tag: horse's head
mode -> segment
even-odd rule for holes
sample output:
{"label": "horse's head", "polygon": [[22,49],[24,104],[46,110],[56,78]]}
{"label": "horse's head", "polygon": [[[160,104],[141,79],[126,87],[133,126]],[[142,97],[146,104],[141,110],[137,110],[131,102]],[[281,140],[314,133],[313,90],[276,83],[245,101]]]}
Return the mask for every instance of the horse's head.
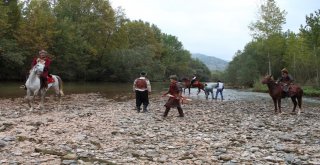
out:
{"label": "horse's head", "polygon": [[32,71],[36,73],[36,74],[40,74],[44,71],[45,63],[42,61],[38,61],[38,63],[33,67]]}
{"label": "horse's head", "polygon": [[184,76],[181,80],[185,82],[187,81],[191,81],[187,78],[185,77]]}
{"label": "horse's head", "polygon": [[274,82],[273,76],[271,75],[266,75],[261,81],[262,84],[271,84],[269,83]]}

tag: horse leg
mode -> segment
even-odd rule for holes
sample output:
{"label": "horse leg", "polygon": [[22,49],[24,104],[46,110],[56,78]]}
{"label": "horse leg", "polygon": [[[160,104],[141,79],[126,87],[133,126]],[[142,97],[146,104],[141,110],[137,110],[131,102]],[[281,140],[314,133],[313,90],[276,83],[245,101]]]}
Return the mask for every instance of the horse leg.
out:
{"label": "horse leg", "polygon": [[33,111],[33,102],[32,104],[33,100],[33,96],[31,96],[31,92],[28,88],[27,90],[27,94],[26,99],[28,103],[28,105],[30,109],[29,111]]}
{"label": "horse leg", "polygon": [[[295,113],[295,111],[297,104],[296,97],[294,96],[295,97],[291,97],[291,99],[294,105],[293,108],[292,113]],[[300,113],[300,109],[299,112],[297,113]]]}
{"label": "horse leg", "polygon": [[281,114],[282,113],[281,106],[281,98],[277,99],[278,101],[278,105],[279,113]]}
{"label": "horse leg", "polygon": [[299,112],[300,110],[302,114],[303,112],[303,110],[301,106],[302,106],[302,96],[298,97],[297,97],[299,109]]}
{"label": "horse leg", "polygon": [[40,110],[44,110],[44,101],[45,97],[46,89],[42,88],[44,89],[41,89],[40,93],[41,97],[40,106]]}
{"label": "horse leg", "polygon": [[[277,102],[276,98],[272,98],[274,103],[274,106],[275,110],[274,108],[276,114],[277,112]],[[217,99],[218,91],[217,93],[216,97]]]}
{"label": "horse leg", "polygon": [[59,89],[59,86],[56,86],[54,87],[55,91],[55,97],[58,97],[58,103],[57,108],[59,111],[59,107],[61,104],[61,97],[63,94],[62,90]]}

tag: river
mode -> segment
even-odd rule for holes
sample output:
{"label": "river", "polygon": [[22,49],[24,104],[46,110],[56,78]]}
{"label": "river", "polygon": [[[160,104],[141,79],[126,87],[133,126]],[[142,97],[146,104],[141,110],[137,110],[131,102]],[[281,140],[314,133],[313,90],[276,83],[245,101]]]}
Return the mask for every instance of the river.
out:
{"label": "river", "polygon": [[[108,98],[113,99],[121,99],[119,100],[134,98],[134,94],[132,91],[132,83],[103,83],[81,82],[76,83],[74,82],[65,82],[63,88],[66,95],[70,94],[85,93],[99,93]],[[250,101],[256,101],[271,102],[270,96],[266,93],[252,92],[248,90],[228,89],[224,89],[223,93],[225,101],[233,101],[237,100]],[[25,89],[18,88],[23,84],[16,82],[0,82],[0,98],[13,98],[24,97],[26,93]],[[152,93],[150,97],[158,97],[160,93],[168,90],[168,82],[158,82],[156,83],[152,83]],[[203,91],[197,96],[197,89],[193,88],[189,96],[187,89],[185,95],[193,100],[202,99],[206,99]],[[302,102],[309,104],[316,104],[320,105],[320,99],[315,97],[304,97]],[[54,93],[52,89],[48,93],[49,96]],[[292,101],[289,99],[285,99],[285,102]],[[211,100],[211,96],[209,96],[209,101]],[[220,96],[217,97],[220,98]]]}

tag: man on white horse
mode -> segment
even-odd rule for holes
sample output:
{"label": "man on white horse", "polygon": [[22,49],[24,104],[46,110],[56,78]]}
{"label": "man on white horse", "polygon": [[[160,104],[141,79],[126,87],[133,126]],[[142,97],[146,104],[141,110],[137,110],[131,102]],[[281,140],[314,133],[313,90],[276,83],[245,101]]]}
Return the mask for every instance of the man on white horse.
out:
{"label": "man on white horse", "polygon": [[62,81],[60,77],[56,75],[48,75],[49,67],[51,63],[51,61],[49,57],[47,57],[47,53],[45,50],[41,50],[40,52],[39,50],[39,56],[34,58],[32,64],[32,68],[30,72],[29,76],[25,84],[25,86],[27,90],[27,94],[26,98],[28,99],[28,103],[31,111],[33,110],[33,103],[34,97],[38,95],[39,91],[41,96],[40,108],[44,110],[43,104],[45,96],[47,90],[52,86],[55,91],[57,97],[58,95],[59,101],[59,105],[61,101],[61,96],[63,96],[64,95],[62,87]]}
{"label": "man on white horse", "polygon": [[47,73],[49,73],[49,68],[51,63],[51,59],[46,55],[48,55],[47,51],[43,50],[42,50],[40,51],[39,52],[39,56],[35,57],[32,62],[31,68],[32,68],[37,64],[39,60],[43,60],[45,65],[43,72],[40,76],[41,84],[41,88],[47,88],[48,86],[48,79],[47,79],[49,75],[49,79],[51,76]]}

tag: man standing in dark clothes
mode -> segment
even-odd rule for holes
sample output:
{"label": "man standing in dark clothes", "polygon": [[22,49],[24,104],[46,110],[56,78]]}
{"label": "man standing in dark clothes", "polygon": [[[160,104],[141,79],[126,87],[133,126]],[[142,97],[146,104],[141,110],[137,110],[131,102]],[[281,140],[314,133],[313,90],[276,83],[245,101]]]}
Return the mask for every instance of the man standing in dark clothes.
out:
{"label": "man standing in dark clothes", "polygon": [[143,112],[148,112],[147,107],[149,104],[149,100],[148,96],[150,92],[151,94],[151,86],[150,82],[146,77],[146,72],[141,72],[140,75],[140,77],[134,80],[133,87],[133,91],[135,91],[136,101],[136,108],[137,112],[140,112],[141,110],[141,106],[143,103]]}
{"label": "man standing in dark clothes", "polygon": [[168,114],[170,110],[170,108],[177,107],[179,113],[179,117],[184,117],[184,115],[183,111],[181,107],[180,101],[182,92],[182,88],[178,81],[177,81],[178,79],[176,75],[171,75],[170,78],[170,86],[168,92],[164,93],[163,96],[168,95],[169,93],[169,98],[165,105],[166,109],[163,115],[163,117],[167,117]]}

